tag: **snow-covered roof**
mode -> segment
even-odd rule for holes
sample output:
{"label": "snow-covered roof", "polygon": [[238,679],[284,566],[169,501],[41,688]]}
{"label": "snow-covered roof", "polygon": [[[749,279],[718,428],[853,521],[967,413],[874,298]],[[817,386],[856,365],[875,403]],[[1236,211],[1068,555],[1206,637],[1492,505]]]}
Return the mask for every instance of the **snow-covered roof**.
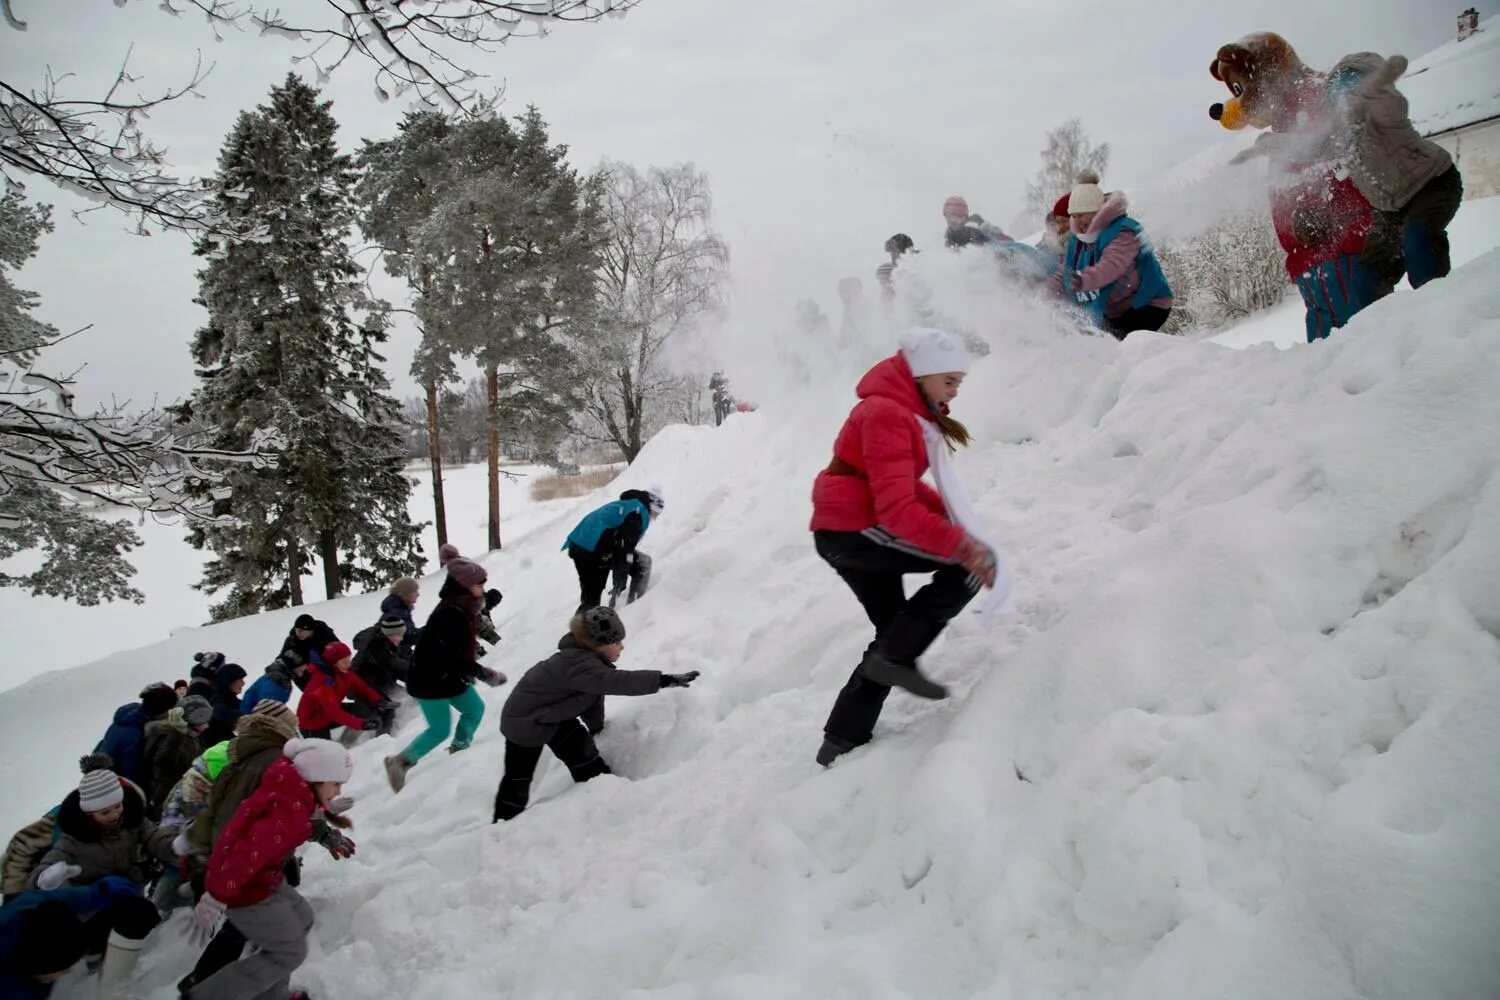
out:
{"label": "snow-covered roof", "polygon": [[1484,22],[1477,34],[1463,40],[1454,40],[1413,61],[1397,85],[1409,99],[1411,119],[1422,134],[1430,136],[1500,116],[1500,25]]}

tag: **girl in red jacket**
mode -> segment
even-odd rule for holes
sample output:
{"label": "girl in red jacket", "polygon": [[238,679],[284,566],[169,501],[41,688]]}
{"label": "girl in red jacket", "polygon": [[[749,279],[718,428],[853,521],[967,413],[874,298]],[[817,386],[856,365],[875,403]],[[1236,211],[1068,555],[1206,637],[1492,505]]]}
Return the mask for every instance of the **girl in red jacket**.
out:
{"label": "girl in red jacket", "polygon": [[286,742],[282,757],[268,767],[257,790],[240,805],[215,846],[207,870],[204,893],[195,910],[196,930],[202,941],[212,937],[225,917],[256,947],[247,955],[192,987],[187,995],[194,1000],[231,1000],[289,996],[289,978],[307,957],[307,935],[314,923],[311,907],[284,879],[284,869],[289,856],[309,838],[314,817],[323,809],[341,826],[348,825],[341,815],[352,803],[342,796],[342,787],[352,773],[353,761],[346,749],[326,739],[295,739]]}
{"label": "girl in red jacket", "polygon": [[[812,524],[817,552],[851,588],[876,630],[876,636],[839,696],[825,726],[825,739],[816,760],[826,767],[839,755],[867,742],[892,685],[926,698],[945,698],[947,689],[919,673],[917,659],[983,586],[995,587],[999,565],[993,550],[954,521],[944,497],[921,480],[931,454],[969,443],[968,430],[949,415],[948,403],[956,397],[970,362],[959,339],[939,329],[914,329],[902,335],[900,352],[874,366],[857,385],[859,401],[836,438],[833,459],[814,481]],[[903,589],[903,574],[934,574],[931,582],[908,598]]]}
{"label": "girl in red jacket", "polygon": [[[344,726],[356,731],[362,730],[375,731],[381,726],[380,713],[394,712],[395,704],[388,701],[352,671],[352,651],[346,644],[336,641],[327,645],[322,652],[324,662],[329,665],[329,673],[315,668],[311,672],[311,678],[299,701],[297,709],[298,727],[305,737],[328,739],[334,726]],[[344,708],[344,699],[351,694],[371,706],[377,714],[368,718],[361,718]]]}

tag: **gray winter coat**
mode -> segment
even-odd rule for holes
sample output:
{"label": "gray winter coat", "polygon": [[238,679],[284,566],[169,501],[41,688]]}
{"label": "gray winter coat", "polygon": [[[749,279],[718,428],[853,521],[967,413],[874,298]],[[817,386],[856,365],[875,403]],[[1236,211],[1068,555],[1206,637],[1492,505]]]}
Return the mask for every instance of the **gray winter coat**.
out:
{"label": "gray winter coat", "polygon": [[177,861],[171,847],[175,831],[161,829],[145,815],[146,804],[144,796],[136,785],[122,780],[125,788],[124,815],[119,828],[108,832],[102,831],[81,808],[77,790],[70,793],[59,808],[58,823],[62,835],[41,859],[30,876],[30,886],[35,888],[37,879],[42,871],[59,861],[81,867],[83,871],[66,883],[75,886],[88,885],[110,875],[124,876],[144,886],[154,859],[171,864]]}
{"label": "gray winter coat", "polygon": [[555,736],[559,724],[581,717],[591,732],[598,732],[604,725],[604,695],[636,696],[656,693],[661,688],[661,673],[654,670],[620,670],[596,652],[583,648],[571,634],[559,641],[558,652],[529,669],[509,694],[502,711],[500,729],[507,740],[523,746],[538,747],[545,745]]}
{"label": "gray winter coat", "polygon": [[1392,212],[1401,211],[1426,184],[1451,168],[1453,163],[1448,151],[1418,134],[1409,117],[1407,99],[1393,86],[1409,65],[1405,57],[1396,55],[1387,60],[1375,53],[1365,52],[1345,56],[1328,75],[1335,88],[1343,76],[1357,81],[1348,97],[1348,163],[1352,182],[1377,211]]}

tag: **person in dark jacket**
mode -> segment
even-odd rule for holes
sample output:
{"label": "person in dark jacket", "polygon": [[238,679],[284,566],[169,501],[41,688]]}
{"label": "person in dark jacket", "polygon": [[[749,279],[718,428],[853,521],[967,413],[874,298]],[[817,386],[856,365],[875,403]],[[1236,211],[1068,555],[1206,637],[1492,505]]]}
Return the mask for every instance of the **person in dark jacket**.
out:
{"label": "person in dark jacket", "polygon": [[312,669],[296,650],[284,650],[265,669],[264,674],[241,693],[240,708],[242,715],[248,713],[263,700],[269,699],[285,704],[289,703],[293,686],[300,690],[305,690],[311,678]]}
{"label": "person in dark jacket", "polygon": [[397,690],[398,683],[404,684],[408,676],[411,661],[403,655],[407,630],[405,622],[397,616],[386,616],[376,625],[363,630],[355,636],[354,645],[356,652],[353,662],[354,672],[383,698],[390,699]]}
{"label": "person in dark jacket", "polygon": [[[494,686],[504,682],[504,675],[481,666],[476,659],[476,620],[483,606],[486,570],[475,562],[459,557],[447,562],[447,576],[439,592],[439,602],[422,629],[406,682],[407,692],[417,700],[428,726],[402,753],[385,758],[386,774],[394,792],[402,790],[407,772],[453,733],[449,753],[467,749],[484,714],[484,702],[473,686],[475,679]],[[452,720],[454,710],[460,717],[455,733]]]}
{"label": "person in dark jacket", "polygon": [[305,663],[320,665],[321,651],[328,645],[339,640],[332,628],[324,622],[304,613],[298,616],[283,645],[282,651],[295,650]]}
{"label": "person in dark jacket", "polygon": [[[630,579],[633,573],[639,576],[635,558],[638,544],[654,519],[664,511],[664,500],[660,489],[626,490],[619,499],[601,506],[583,518],[569,535],[563,546],[575,564],[580,586],[579,612],[601,605],[604,587],[613,573],[617,581]],[[649,567],[649,560],[640,560],[642,566]]]}
{"label": "person in dark jacket", "polygon": [[241,715],[240,693],[245,688],[247,672],[238,663],[228,663],[219,668],[215,673],[213,681],[213,693],[209,700],[212,706],[212,717],[202,737],[203,746],[210,746],[233,737],[236,724]]}
{"label": "person in dark jacket", "polygon": [[161,719],[148,723],[145,728],[142,769],[146,780],[142,786],[147,798],[147,815],[154,821],[160,821],[162,808],[172,789],[192,765],[193,760],[201,753],[205,745],[201,741],[201,735],[211,721],[213,710],[209,702],[199,696],[192,695],[184,698]]}
{"label": "person in dark jacket", "polygon": [[105,954],[98,983],[100,996],[113,997],[131,973],[143,940],[160,920],[156,912],[134,883],[122,877],[106,877],[88,886],[24,892],[0,907],[0,996],[8,1000],[44,1000],[52,995],[52,986],[86,955]]}
{"label": "person in dark jacket", "polygon": [[[168,864],[174,861],[171,832],[162,830],[145,815],[145,799],[139,788],[109,771],[97,770],[84,774],[77,789],[64,799],[58,813],[59,838],[40,862],[30,881],[35,889],[48,893],[68,887],[91,886],[117,876],[135,890],[97,912],[86,924],[84,953],[106,955],[99,988],[102,996],[115,997],[133,972],[144,939],[160,920],[155,907],[140,894],[158,862]],[[8,901],[5,910],[18,903]]]}
{"label": "person in dark jacket", "polygon": [[213,692],[212,680],[215,673],[227,660],[222,652],[212,651],[205,651],[194,654],[194,665],[190,672],[186,694],[196,694],[211,700]]}
{"label": "person in dark jacket", "polygon": [[549,748],[568,767],[575,781],[583,782],[610,771],[592,739],[605,725],[604,695],[636,696],[653,694],[666,687],[687,687],[699,676],[697,671],[677,675],[651,670],[619,670],[614,666],[624,649],[625,628],[615,610],[599,607],[575,615],[555,654],[529,669],[511,692],[502,711],[501,730],[506,739],[505,771],[496,794],[493,822],[512,819],[526,809],[532,778],[543,747]]}
{"label": "person in dark jacket", "polygon": [[112,722],[95,748],[95,752],[108,754],[113,761],[115,773],[139,785],[144,784],[144,773],[142,763],[146,727],[148,723],[164,718],[177,703],[176,693],[163,683],[153,683],[142,690],[138,701],[120,707],[114,714]]}
{"label": "person in dark jacket", "polygon": [[[389,593],[382,601],[380,608],[382,619],[399,618],[405,626],[405,634],[400,646],[402,658],[409,659],[418,637],[419,630],[414,621],[413,613],[420,595],[420,584],[414,577],[402,577],[393,584]],[[360,649],[356,636],[355,648]]]}

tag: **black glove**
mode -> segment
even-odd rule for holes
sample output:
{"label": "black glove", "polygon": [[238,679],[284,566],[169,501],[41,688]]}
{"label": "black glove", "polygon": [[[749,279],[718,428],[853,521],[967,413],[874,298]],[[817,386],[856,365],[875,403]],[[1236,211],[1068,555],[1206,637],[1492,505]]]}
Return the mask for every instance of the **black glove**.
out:
{"label": "black glove", "polygon": [[381,720],[377,718],[371,718],[365,720],[360,728],[364,731],[377,731],[381,726]]}
{"label": "black glove", "polygon": [[491,588],[485,592],[485,608],[487,612],[492,610],[503,600],[503,596],[498,589]]}
{"label": "black glove", "polygon": [[684,674],[661,674],[660,686],[664,688],[671,687],[688,687],[699,675],[699,671],[691,671]]}

